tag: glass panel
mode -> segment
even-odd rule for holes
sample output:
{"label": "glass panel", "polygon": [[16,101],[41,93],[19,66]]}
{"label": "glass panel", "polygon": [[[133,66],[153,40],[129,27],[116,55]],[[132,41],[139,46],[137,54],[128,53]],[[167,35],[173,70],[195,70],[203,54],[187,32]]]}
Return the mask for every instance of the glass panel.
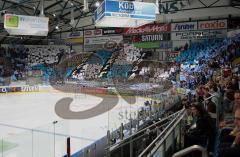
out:
{"label": "glass panel", "polygon": [[54,135],[53,133],[51,134],[44,131],[34,131],[33,134],[33,151],[34,157],[50,157],[54,156],[54,149],[55,151],[54,144]]}
{"label": "glass panel", "polygon": [[[54,140],[55,138],[54,148],[54,150],[55,148],[54,153],[56,157],[60,157],[66,155],[67,153],[67,137],[65,136],[61,136],[55,135]],[[70,141],[71,143],[71,139],[70,137]]]}
{"label": "glass panel", "polygon": [[69,126],[69,123],[66,121],[55,121],[53,122],[37,128],[35,129],[33,134],[34,148],[34,154],[36,157],[49,156],[63,156],[67,154],[67,149],[66,149]]}
{"label": "glass panel", "polygon": [[1,142],[1,150],[0,148],[1,156],[4,157],[32,157],[32,135],[31,131],[23,129],[6,127],[5,126],[1,126],[1,128],[8,130],[8,132],[4,132],[7,134],[4,134],[2,139]]}
{"label": "glass panel", "polygon": [[1,137],[0,142],[0,157],[3,157],[3,151],[4,147],[3,144],[4,146],[3,140]]}
{"label": "glass panel", "polygon": [[[55,134],[54,135],[54,147],[55,151],[54,153],[56,157],[58,157],[63,156],[67,154],[67,140],[68,136],[66,135],[69,135],[69,122],[65,120],[61,120],[63,121],[57,121],[53,122],[54,128],[54,130],[53,130]],[[70,140],[71,142],[71,137]]]}
{"label": "glass panel", "polygon": [[[94,143],[87,140],[79,138],[72,137],[70,138],[71,152],[72,156],[76,156],[80,157],[84,156],[85,157],[94,156],[98,155],[95,153],[97,153],[96,151],[98,150],[98,154],[99,156],[103,156],[104,155],[100,153],[104,153],[104,148],[104,147],[103,143],[101,143],[97,141],[95,142],[97,143],[93,144]],[[85,144],[90,142],[92,144],[85,146],[87,145]],[[64,150],[66,150],[68,149],[65,146]],[[66,156],[67,152],[67,151],[65,153]],[[103,151],[101,151],[99,150],[103,150]]]}

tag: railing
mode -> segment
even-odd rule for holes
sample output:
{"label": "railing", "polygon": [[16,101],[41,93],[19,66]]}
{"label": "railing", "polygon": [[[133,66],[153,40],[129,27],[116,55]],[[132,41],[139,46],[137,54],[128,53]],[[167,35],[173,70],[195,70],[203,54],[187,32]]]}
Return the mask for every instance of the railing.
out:
{"label": "railing", "polygon": [[154,128],[152,127],[156,128],[156,126],[161,127],[166,126],[165,122],[164,124],[161,125],[161,123],[163,123],[163,122],[168,120],[171,119],[176,116],[182,112],[182,111],[183,110],[179,111],[173,114],[168,116],[168,117],[162,119],[156,123],[153,124],[133,134],[123,140],[118,143],[114,144],[109,147],[110,152],[111,151],[120,147],[122,147],[120,146],[128,143],[129,143],[128,141],[134,137],[136,137],[136,136],[145,132],[149,129]]}
{"label": "railing", "polygon": [[192,152],[196,151],[200,151],[202,153],[202,157],[208,157],[208,155],[207,150],[203,147],[198,145],[194,145],[192,146],[191,146],[180,151],[175,153],[172,157],[181,157],[186,155]]}
{"label": "railing", "polygon": [[[185,112],[186,111],[182,110],[180,115],[179,113],[176,118],[172,120],[172,122],[168,124],[168,125],[147,148],[143,151],[142,152],[138,157],[152,157],[159,156],[163,157],[170,156],[177,150],[176,147],[176,143],[177,145],[179,141],[180,143],[180,147],[178,148],[181,148],[181,140],[177,140],[177,138],[182,138],[181,135],[181,129],[182,123],[184,120]],[[180,157],[197,150],[201,151],[203,157],[207,157],[208,155],[206,149],[200,146],[192,146],[178,152],[173,155],[173,157]],[[216,106],[216,118],[216,124],[218,127],[219,122],[219,118],[220,104],[215,104]],[[212,95],[211,96],[205,99],[204,102],[204,107],[207,108],[206,100],[207,101],[217,96],[210,93]]]}
{"label": "railing", "polygon": [[185,115],[185,111],[184,109],[179,112],[179,113],[157,137],[143,152],[137,157],[143,157],[148,156],[146,157],[159,156],[164,157],[170,155],[166,155],[167,151],[167,150],[171,149],[171,152],[168,154],[172,154],[175,151],[176,147],[176,143],[179,143],[180,146],[178,147],[181,147],[181,126],[184,119],[183,119]]}
{"label": "railing", "polygon": [[[218,128],[219,124],[220,110],[220,105],[221,107],[220,103],[216,104],[213,102],[216,106],[216,116],[215,117],[211,116],[213,117],[211,118],[216,118],[216,128]],[[205,99],[204,100],[204,106],[206,110],[207,108],[207,107],[206,104],[207,106],[206,102],[207,100],[211,100],[213,98],[217,96],[215,95],[214,95],[211,93],[209,93],[211,96]]]}
{"label": "railing", "polygon": [[[155,145],[157,141],[153,139],[155,139],[160,140],[156,137],[161,137],[166,134],[167,131],[172,128],[177,120],[185,113],[185,109],[183,109],[179,111],[149,126],[133,134],[121,141],[115,144],[111,145],[107,148],[107,156],[115,157],[130,156],[130,157],[137,156],[147,147],[147,149],[152,150],[152,149]],[[176,135],[180,135],[180,130],[179,128],[177,132],[176,130]],[[179,125],[176,127],[181,128]],[[175,141],[171,141],[172,143]],[[107,143],[110,144],[110,143],[111,142]]]}

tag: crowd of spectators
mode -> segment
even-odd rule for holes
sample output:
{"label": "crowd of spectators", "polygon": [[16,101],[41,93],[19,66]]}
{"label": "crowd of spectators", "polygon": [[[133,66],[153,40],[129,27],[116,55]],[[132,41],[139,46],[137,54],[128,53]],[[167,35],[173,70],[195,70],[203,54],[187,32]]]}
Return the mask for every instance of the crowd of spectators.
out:
{"label": "crowd of spectators", "polygon": [[[1,64],[0,69],[0,84],[2,85],[6,85],[10,83],[10,81],[12,82],[22,80],[26,80],[26,79],[28,75],[33,70],[34,72],[34,66],[38,65],[42,65],[46,67],[58,64],[64,54],[64,49],[55,47],[19,47],[15,48],[7,47],[6,48],[2,47],[0,49],[0,60]],[[45,73],[42,70],[41,74]]]}
{"label": "crowd of spectators", "polygon": [[72,77],[73,78],[80,80],[91,80],[96,79],[98,78],[98,74],[99,74],[102,68],[102,65],[98,63],[94,64],[86,64],[81,67],[81,69],[79,69],[73,72]]}
{"label": "crowd of spectators", "polygon": [[[176,72],[175,76],[176,76],[177,87],[184,88],[188,88],[189,92],[183,97],[182,102],[183,107],[187,109],[188,117],[185,135],[185,147],[187,147],[196,144],[206,147],[210,153],[214,151],[214,146],[216,146],[217,153],[219,157],[228,157],[226,156],[237,157],[240,155],[240,106],[239,99],[240,101],[239,82],[239,66],[233,63],[235,59],[240,58],[239,47],[235,44],[240,42],[240,37],[229,40],[226,39],[221,42],[217,42],[216,45],[210,42],[210,47],[204,48],[206,55],[195,55],[195,58],[189,57],[189,60],[181,61],[181,64],[176,64],[180,67]],[[185,51],[185,57],[189,55]],[[219,130],[220,130],[219,136],[216,136]],[[197,57],[198,62],[195,61]],[[190,53],[193,51],[187,51]]]}
{"label": "crowd of spectators", "polygon": [[92,54],[86,61],[86,62],[81,64],[77,69],[73,71],[72,76],[72,78],[80,80],[91,80],[98,79],[101,71],[107,63],[110,58],[111,58],[112,54],[113,53],[108,51],[102,50],[98,50],[98,51]]}
{"label": "crowd of spectators", "polygon": [[[140,61],[141,57],[145,56],[143,55],[139,49],[136,48],[131,45],[125,45],[124,48],[114,52],[112,52],[108,54],[107,52],[101,53],[97,51],[95,57],[94,56],[89,58],[90,59],[86,61],[86,63],[81,65],[77,70],[73,72],[73,78],[80,79],[80,80],[87,79],[108,78],[128,78],[133,66],[133,63],[136,63],[136,61]],[[101,61],[97,61],[99,57],[103,59],[99,60]]]}

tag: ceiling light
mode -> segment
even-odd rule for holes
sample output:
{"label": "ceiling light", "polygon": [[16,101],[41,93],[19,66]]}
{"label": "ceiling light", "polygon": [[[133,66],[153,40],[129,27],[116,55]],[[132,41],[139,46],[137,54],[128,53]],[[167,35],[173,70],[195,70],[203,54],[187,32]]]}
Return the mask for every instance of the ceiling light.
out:
{"label": "ceiling light", "polygon": [[95,7],[99,7],[100,6],[100,2],[98,0],[95,4]]}

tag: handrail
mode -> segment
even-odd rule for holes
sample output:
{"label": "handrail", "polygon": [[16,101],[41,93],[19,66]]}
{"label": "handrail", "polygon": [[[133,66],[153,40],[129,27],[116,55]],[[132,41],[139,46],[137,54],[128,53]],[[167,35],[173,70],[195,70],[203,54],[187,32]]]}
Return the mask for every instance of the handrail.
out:
{"label": "handrail", "polygon": [[211,94],[213,93],[208,92],[209,95],[210,93],[210,97],[209,97],[203,100],[205,101],[215,96],[216,95]]}
{"label": "handrail", "polygon": [[[220,104],[215,104],[216,106],[216,113],[215,117],[212,118],[216,118],[216,129],[219,125],[219,113],[220,109],[219,111]],[[204,99],[203,103],[204,101],[204,105],[205,109],[207,109],[206,102],[206,100],[208,100],[214,97],[215,97],[217,96],[213,94],[209,92],[208,92],[211,96],[205,99]]]}
{"label": "handrail", "polygon": [[172,157],[181,157],[186,155],[194,151],[198,151],[202,152],[202,157],[208,157],[207,150],[203,147],[199,145],[194,145],[189,147],[188,147],[175,153],[174,153]]}
{"label": "handrail", "polygon": [[185,110],[183,110],[183,115],[182,113],[181,118],[180,116],[171,128],[170,128],[166,134],[164,134],[164,135],[160,141],[156,144],[154,145],[157,145],[153,148],[150,154],[154,154],[152,152],[156,152],[156,149],[158,149],[162,143],[166,140],[168,136],[172,133],[173,129],[177,128],[176,127],[181,121],[185,115],[186,111],[185,113]]}
{"label": "handrail", "polygon": [[[153,152],[155,148],[156,150],[156,147],[159,147],[164,141],[172,131],[182,119],[184,117],[185,113],[185,109],[181,109],[183,110],[179,110],[183,113],[181,116],[182,117],[177,117],[173,120],[172,121],[161,133],[161,134],[157,136],[155,140],[144,150],[143,151],[138,157],[143,157],[146,152],[153,146],[155,146],[152,150]],[[160,142],[158,142],[158,145],[157,143],[156,145],[157,141],[161,138]],[[169,130],[166,134],[165,132],[169,129]]]}
{"label": "handrail", "polygon": [[[109,148],[114,147],[114,149],[118,148],[115,146],[118,145],[118,146],[122,144],[126,141],[134,136],[136,136],[136,135],[145,131],[150,128],[155,126],[164,121],[171,118],[171,117],[175,117],[174,116],[179,114],[182,110],[181,110],[177,112],[168,116],[168,117],[162,119],[156,123],[153,124],[135,133],[130,136],[129,136],[123,140],[118,143],[116,143],[110,146],[111,147]],[[111,150],[113,150],[112,148]]]}

